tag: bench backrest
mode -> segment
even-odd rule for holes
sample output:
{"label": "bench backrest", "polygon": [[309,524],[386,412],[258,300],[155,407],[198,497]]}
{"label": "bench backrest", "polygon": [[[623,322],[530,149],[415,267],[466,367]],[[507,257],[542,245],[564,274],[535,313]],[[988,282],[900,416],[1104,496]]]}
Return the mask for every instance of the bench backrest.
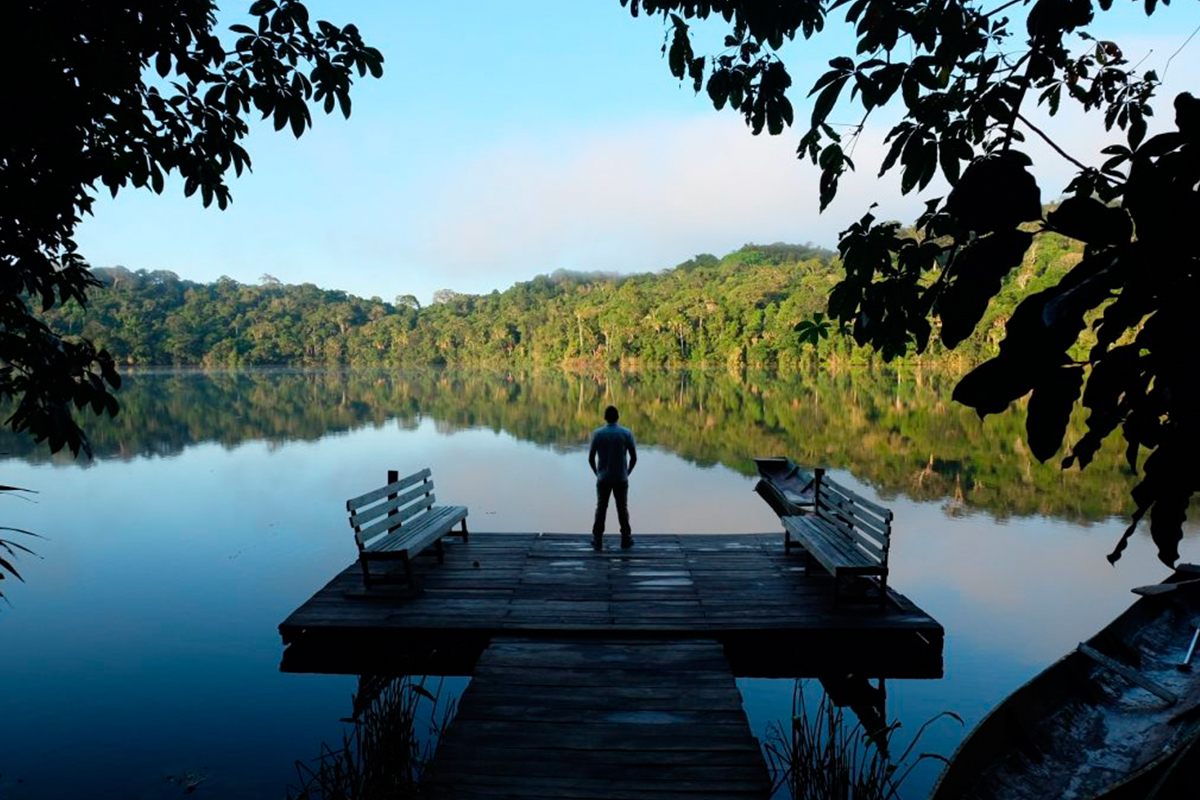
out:
{"label": "bench backrest", "polygon": [[846,535],[867,556],[883,564],[887,563],[893,515],[892,511],[872,502],[825,476],[823,469],[816,469],[814,476],[814,510],[818,517]]}
{"label": "bench backrest", "polygon": [[401,528],[403,523],[428,511],[435,501],[430,468],[426,468],[414,474],[400,479],[397,471],[389,471],[387,485],[351,499],[346,502],[350,525],[354,529],[356,542],[360,551],[376,538]]}

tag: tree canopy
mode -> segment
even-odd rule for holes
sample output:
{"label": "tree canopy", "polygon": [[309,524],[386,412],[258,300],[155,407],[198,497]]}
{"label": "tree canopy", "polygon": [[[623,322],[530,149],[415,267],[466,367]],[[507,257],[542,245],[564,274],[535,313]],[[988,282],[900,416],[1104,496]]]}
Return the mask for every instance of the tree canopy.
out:
{"label": "tree canopy", "polygon": [[[720,258],[704,253],[662,272],[620,276],[558,270],[497,292],[478,295],[460,294],[422,308],[411,295],[400,295],[394,304],[306,285],[241,284],[228,278],[201,285],[169,272],[96,267],[94,273],[106,286],[90,292],[86,308],[72,301],[47,312],[45,320],[63,335],[84,337],[109,351],[119,364],[232,366],[349,364],[406,367],[442,364],[504,368],[563,365],[571,370],[592,372],[610,367],[711,367],[789,372],[818,363],[837,366],[878,361],[878,354],[846,337],[828,338],[812,349],[800,343],[794,326],[820,308],[842,272],[836,254],[807,246],[750,244]],[[1038,235],[1019,269],[1013,270],[976,333],[949,352],[935,340],[923,354],[910,353],[904,360],[960,371],[998,353],[1000,334],[1022,295],[1056,284],[1082,257],[1081,244],[1047,231]],[[1081,354],[1094,342],[1085,338],[1079,345]]]}
{"label": "tree canopy", "polygon": [[[812,108],[797,153],[819,165],[822,209],[836,196],[839,178],[854,167],[842,135],[829,124],[830,114],[844,94],[867,115],[889,103],[903,113],[886,138],[890,148],[878,171],[900,170],[902,192],[922,192],[940,172],[952,189],[946,197],[930,198],[911,233],[867,213],[839,236],[844,276],[828,295],[827,313],[842,331],[888,358],[925,350],[935,338],[954,349],[976,328],[1010,271],[1020,264],[1037,230],[1054,231],[1085,243],[1082,259],[1055,284],[1028,294],[1009,317],[998,353],[960,380],[953,397],[984,415],[1004,411],[1016,399],[1029,395],[1026,435],[1031,452],[1042,462],[1056,456],[1063,444],[1072,408],[1079,399],[1089,412],[1086,432],[1068,442],[1062,467],[1088,465],[1103,440],[1121,428],[1129,466],[1143,476],[1133,492],[1133,521],[1109,558],[1115,563],[1138,522],[1148,514],[1161,561],[1173,566],[1190,497],[1200,483],[1193,461],[1200,447],[1200,382],[1193,320],[1200,297],[1200,243],[1188,228],[1200,207],[1200,101],[1185,93],[1174,98],[1174,130],[1146,138],[1159,76],[1129,63],[1118,43],[1095,39],[1086,29],[1114,0],[796,0],[766,4],[749,0],[620,0],[634,14],[661,15],[668,32],[664,49],[672,75],[706,92],[717,110],[728,106],[743,116],[753,133],[780,134],[796,120],[788,93],[793,77],[779,53],[785,42],[819,35],[835,13],[855,29],[856,52],[833,59],[811,86]],[[1043,104],[1052,116],[1066,103],[1078,104],[1124,138],[1096,154],[1073,153],[1028,120],[1029,107]],[[1055,211],[1045,215],[1030,158],[1018,149],[1027,135],[1038,136],[1079,169]],[[697,18],[723,21],[728,31],[718,54],[696,54],[690,28]],[[814,317],[800,333],[815,342],[830,325]],[[1095,339],[1084,354],[1077,346],[1084,335]],[[1145,13],[1159,12],[1157,0],[1144,0]],[[1023,24],[1006,15],[1022,12]]]}
{"label": "tree canopy", "polygon": [[118,406],[112,392],[120,383],[111,355],[83,338],[58,336],[40,316],[65,301],[86,302],[86,288],[98,285],[73,237],[82,215],[90,212],[99,186],[115,195],[127,186],[162,193],[172,172],[181,179],[184,194],[225,209],[231,200],[226,178],[250,168],[250,156],[239,142],[249,133],[249,120],[255,112],[299,137],[312,123],[310,101],[349,116],[354,76],[381,76],[383,55],[365,44],[355,26],[310,20],[306,6],[294,0],[257,0],[249,6],[250,25],[236,24],[224,39],[217,32],[213,0],[123,0],[104,4],[77,0],[17,0],[4,6],[8,44],[0,52],[0,71],[6,78],[6,101],[15,123],[0,127],[0,396],[17,400],[8,424],[57,449],[87,450],[87,441],[71,413],[72,406],[116,414]]}

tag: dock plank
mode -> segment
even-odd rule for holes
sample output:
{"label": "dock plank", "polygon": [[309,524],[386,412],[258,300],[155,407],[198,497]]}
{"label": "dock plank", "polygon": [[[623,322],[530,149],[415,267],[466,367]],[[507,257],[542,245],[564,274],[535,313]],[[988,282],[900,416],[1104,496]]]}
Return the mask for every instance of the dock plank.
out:
{"label": "dock plank", "polygon": [[734,678],[848,674],[882,677],[941,677],[943,630],[936,621],[892,588],[885,607],[833,603],[833,579],[822,570],[808,571],[804,551],[785,552],[780,534],[716,535],[640,535],[633,550],[593,550],[586,534],[473,534],[468,542],[447,542],[443,565],[431,555],[414,561],[423,592],[385,586],[365,590],[356,563],[341,572],[279,625],[286,648],[282,670],[368,674],[406,664],[424,674],[470,674],[473,680],[425,778],[432,797],[675,800],[681,798],[766,798],[769,792],[765,761],[748,727]]}
{"label": "dock plank", "polygon": [[601,553],[592,549],[587,535],[558,533],[473,534],[468,542],[448,541],[444,565],[432,557],[416,559],[416,572],[426,591],[418,596],[381,587],[377,597],[363,590],[358,565],[349,566],[279,625],[284,643],[297,642],[318,633],[325,641],[338,634],[347,637],[409,636],[431,631],[507,635],[525,632],[548,636],[567,634],[585,636],[657,635],[669,638],[714,637],[720,641],[758,631],[765,642],[779,631],[836,631],[868,641],[887,632],[916,631],[940,654],[943,631],[935,620],[893,590],[883,611],[847,603],[834,607],[831,579],[822,570],[806,571],[803,551],[784,552],[780,534],[707,535],[703,534],[640,534],[633,550],[621,550],[611,541]]}
{"label": "dock plank", "polygon": [[723,647],[714,640],[643,641],[620,639],[585,640],[499,637],[481,654],[472,680],[422,782],[430,798],[534,797],[579,800],[587,798],[624,798],[632,800],[702,797],[767,800],[771,786],[758,741],[752,736]]}

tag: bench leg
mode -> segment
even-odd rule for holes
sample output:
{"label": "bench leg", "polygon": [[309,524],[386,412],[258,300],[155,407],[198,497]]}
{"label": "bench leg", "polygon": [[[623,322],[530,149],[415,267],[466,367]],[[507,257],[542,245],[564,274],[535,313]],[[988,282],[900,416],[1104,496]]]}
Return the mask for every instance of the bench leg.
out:
{"label": "bench leg", "polygon": [[790,530],[785,527],[785,554],[789,553],[792,543],[790,536]]}
{"label": "bench leg", "polygon": [[461,536],[463,541],[467,543],[469,536],[466,519],[465,516],[461,522]]}
{"label": "bench leg", "polygon": [[440,538],[435,541],[435,547],[439,564],[445,564],[445,552],[442,540]]}
{"label": "bench leg", "polygon": [[413,568],[412,561],[408,558],[404,558],[404,564],[405,572],[407,581],[412,588],[418,588],[418,587]]}

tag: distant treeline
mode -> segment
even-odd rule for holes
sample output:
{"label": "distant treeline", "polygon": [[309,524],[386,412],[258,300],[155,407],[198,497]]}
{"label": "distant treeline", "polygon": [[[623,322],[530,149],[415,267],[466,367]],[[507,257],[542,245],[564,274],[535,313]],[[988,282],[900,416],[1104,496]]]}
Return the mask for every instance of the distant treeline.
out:
{"label": "distant treeline", "polygon": [[[206,285],[182,279],[172,272],[100,268],[94,272],[106,286],[90,292],[86,310],[72,301],[47,313],[48,322],[64,334],[86,336],[125,364],[230,366],[247,365],[581,365],[716,366],[789,369],[814,361],[866,361],[873,357],[847,337],[832,336],[815,351],[798,343],[794,325],[824,308],[829,291],[842,275],[836,254],[808,245],[747,245],[721,259],[705,253],[660,273],[623,276],[559,271],[482,296],[440,290],[425,308],[412,295],[400,295],[391,302],[322,289],[312,284],[284,285],[267,275],[259,285],[242,284],[226,277]],[[975,336],[948,354],[935,342],[921,360],[974,362],[993,353],[1003,335],[1003,324],[1023,294],[1054,282],[1081,257],[1079,244],[1054,234],[1041,234],[990,309]]]}

